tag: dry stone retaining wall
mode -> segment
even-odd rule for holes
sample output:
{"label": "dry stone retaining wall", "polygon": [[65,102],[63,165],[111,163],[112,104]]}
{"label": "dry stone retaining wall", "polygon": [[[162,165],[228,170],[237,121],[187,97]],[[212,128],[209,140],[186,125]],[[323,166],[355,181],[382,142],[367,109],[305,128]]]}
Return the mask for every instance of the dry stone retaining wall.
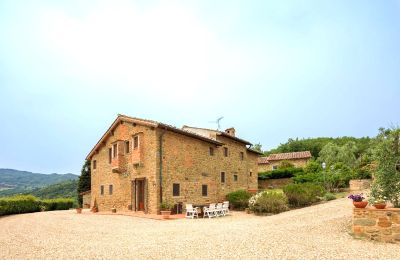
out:
{"label": "dry stone retaining wall", "polygon": [[358,208],[353,208],[353,223],[352,228],[353,234],[357,237],[364,237],[371,240],[400,244],[400,208],[377,209],[373,208],[366,208],[362,209]]}

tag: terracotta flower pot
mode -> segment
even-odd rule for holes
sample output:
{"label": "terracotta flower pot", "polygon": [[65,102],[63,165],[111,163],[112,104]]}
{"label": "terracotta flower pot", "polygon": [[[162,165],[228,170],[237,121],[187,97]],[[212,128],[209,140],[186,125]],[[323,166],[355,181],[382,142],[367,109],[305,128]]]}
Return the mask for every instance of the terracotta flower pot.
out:
{"label": "terracotta flower pot", "polygon": [[373,204],[373,206],[377,209],[385,209],[386,205],[385,203],[376,203],[378,204]]}
{"label": "terracotta flower pot", "polygon": [[82,208],[76,208],[76,212],[79,214],[83,213],[82,212]]}
{"label": "terracotta flower pot", "polygon": [[171,215],[171,211],[170,210],[168,211],[160,211],[162,216],[163,216],[163,219],[169,219],[170,215]]}
{"label": "terracotta flower pot", "polygon": [[357,202],[358,201],[353,201],[353,205],[357,208],[365,208],[368,204],[368,202],[367,201],[363,201]]}

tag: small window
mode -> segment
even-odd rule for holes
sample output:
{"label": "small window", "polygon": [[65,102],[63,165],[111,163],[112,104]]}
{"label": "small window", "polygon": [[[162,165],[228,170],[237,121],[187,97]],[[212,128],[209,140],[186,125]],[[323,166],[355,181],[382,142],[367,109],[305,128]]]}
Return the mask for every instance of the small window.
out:
{"label": "small window", "polygon": [[224,147],[224,156],[227,157],[228,157],[228,148],[226,147]]}
{"label": "small window", "polygon": [[225,183],[225,172],[221,172],[221,183]]}
{"label": "small window", "polygon": [[133,137],[133,149],[137,149],[139,146],[139,136],[137,135]]}
{"label": "small window", "polygon": [[214,148],[213,147],[209,147],[209,152],[210,156],[213,156],[214,154]]}
{"label": "small window", "polygon": [[173,196],[180,196],[180,184],[178,183],[174,183],[173,186]]}
{"label": "small window", "polygon": [[112,148],[109,148],[109,162],[111,165],[112,157]]}
{"label": "small window", "polygon": [[278,166],[277,165],[273,165],[272,168],[272,170],[277,170],[278,168]]}
{"label": "small window", "polygon": [[130,151],[130,142],[129,141],[125,141],[125,153],[129,153]]}
{"label": "small window", "polygon": [[251,177],[252,176],[252,172],[250,170],[249,176]]}
{"label": "small window", "polygon": [[117,155],[117,143],[113,144],[112,149],[113,147],[113,157],[114,159]]}
{"label": "small window", "polygon": [[244,158],[244,153],[242,152],[240,152],[240,160],[242,160],[243,162]]}
{"label": "small window", "polygon": [[109,185],[109,195],[112,195],[113,193],[113,185]]}
{"label": "small window", "polygon": [[234,181],[237,182],[238,180],[238,176],[239,175],[235,174],[233,176]]}
{"label": "small window", "polygon": [[208,193],[208,186],[206,185],[202,185],[202,196],[209,196],[207,195]]}
{"label": "small window", "polygon": [[97,167],[97,162],[95,159],[93,162],[93,169],[94,171]]}
{"label": "small window", "polygon": [[100,187],[100,194],[103,195],[104,195],[104,187],[102,184]]}

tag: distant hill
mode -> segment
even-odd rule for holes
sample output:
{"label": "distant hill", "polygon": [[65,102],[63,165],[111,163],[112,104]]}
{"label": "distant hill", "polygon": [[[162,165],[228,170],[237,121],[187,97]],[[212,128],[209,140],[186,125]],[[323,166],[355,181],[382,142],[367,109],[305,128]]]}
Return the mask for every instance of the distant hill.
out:
{"label": "distant hill", "polygon": [[42,187],[61,182],[69,180],[77,180],[80,176],[69,173],[67,174],[59,174],[55,173],[51,174],[46,174],[34,173],[27,171],[22,171],[11,169],[0,169],[0,196],[5,196],[22,193],[24,194],[31,191]]}
{"label": "distant hill", "polygon": [[77,194],[78,180],[68,180],[58,183],[49,185],[42,188],[38,188],[31,191],[28,193],[36,197],[44,199],[59,198],[76,198]]}

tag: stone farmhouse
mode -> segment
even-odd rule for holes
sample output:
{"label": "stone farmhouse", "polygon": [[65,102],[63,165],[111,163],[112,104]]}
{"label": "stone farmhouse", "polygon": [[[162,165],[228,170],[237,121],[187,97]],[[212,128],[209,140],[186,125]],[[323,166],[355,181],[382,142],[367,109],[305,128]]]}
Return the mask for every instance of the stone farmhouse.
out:
{"label": "stone farmhouse", "polygon": [[286,153],[272,154],[266,157],[259,157],[258,160],[258,168],[259,172],[264,172],[273,170],[278,169],[279,166],[282,161],[287,161],[291,163],[296,167],[304,167],[307,163],[312,157],[310,151],[303,151],[301,152],[294,152]]}
{"label": "stone farmhouse", "polygon": [[251,149],[251,143],[235,136],[235,129],[231,128],[222,131],[185,126],[181,129],[155,121],[136,118],[123,115],[119,115],[87,156],[86,159],[91,160],[91,206],[96,205],[100,211],[108,211],[112,208],[119,210],[142,211],[146,213],[155,214],[159,213],[161,201],[168,200],[174,202],[177,212],[186,202],[200,205],[224,200],[227,193],[240,189],[256,192],[258,184],[258,158],[260,153]]}

